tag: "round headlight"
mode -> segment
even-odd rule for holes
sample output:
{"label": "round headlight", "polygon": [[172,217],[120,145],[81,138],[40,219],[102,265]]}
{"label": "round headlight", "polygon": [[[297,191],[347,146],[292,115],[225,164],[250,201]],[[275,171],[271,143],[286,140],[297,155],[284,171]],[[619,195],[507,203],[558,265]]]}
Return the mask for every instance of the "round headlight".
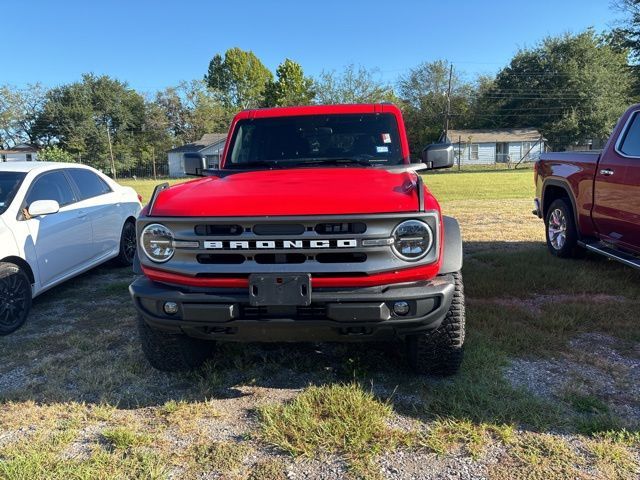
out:
{"label": "round headlight", "polygon": [[431,228],[424,222],[417,220],[408,220],[398,224],[392,233],[394,242],[392,248],[395,254],[403,260],[412,261],[418,260],[426,255],[432,247],[433,241],[433,234]]}
{"label": "round headlight", "polygon": [[155,262],[160,263],[168,261],[173,255],[175,251],[173,244],[173,240],[174,236],[172,231],[163,225],[159,224],[150,224],[143,230],[140,241],[141,247],[148,258]]}

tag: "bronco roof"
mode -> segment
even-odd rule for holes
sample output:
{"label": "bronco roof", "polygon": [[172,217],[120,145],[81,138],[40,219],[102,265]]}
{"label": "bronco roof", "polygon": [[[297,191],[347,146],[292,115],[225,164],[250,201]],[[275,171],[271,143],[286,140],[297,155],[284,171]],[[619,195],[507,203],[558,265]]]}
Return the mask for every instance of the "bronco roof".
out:
{"label": "bronco roof", "polygon": [[317,115],[338,114],[380,113],[384,112],[398,114],[400,113],[398,107],[390,103],[385,103],[381,104],[351,104],[329,105],[298,106],[292,107],[281,107],[258,109],[246,110],[239,113],[235,119],[269,118],[273,117],[292,116]]}

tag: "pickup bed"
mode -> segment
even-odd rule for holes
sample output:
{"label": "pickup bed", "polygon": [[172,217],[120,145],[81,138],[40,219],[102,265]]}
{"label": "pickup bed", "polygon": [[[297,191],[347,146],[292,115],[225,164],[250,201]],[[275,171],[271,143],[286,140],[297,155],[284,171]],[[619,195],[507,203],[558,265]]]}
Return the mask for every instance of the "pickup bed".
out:
{"label": "pickup bed", "polygon": [[630,107],[620,119],[602,152],[551,152],[543,154],[535,165],[534,176],[536,185],[535,214],[545,220],[547,244],[551,253],[559,257],[571,257],[579,255],[585,249],[598,253],[636,268],[640,268],[640,104]]}

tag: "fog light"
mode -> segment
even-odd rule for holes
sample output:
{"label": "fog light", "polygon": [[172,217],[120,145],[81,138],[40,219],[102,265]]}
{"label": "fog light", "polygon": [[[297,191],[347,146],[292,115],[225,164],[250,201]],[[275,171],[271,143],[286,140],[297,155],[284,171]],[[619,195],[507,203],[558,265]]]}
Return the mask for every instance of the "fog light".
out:
{"label": "fog light", "polygon": [[393,310],[395,314],[403,316],[408,314],[410,309],[409,303],[405,301],[398,301],[393,304]]}
{"label": "fog light", "polygon": [[173,315],[177,313],[178,311],[178,304],[175,302],[165,302],[163,308],[165,313],[169,315]]}

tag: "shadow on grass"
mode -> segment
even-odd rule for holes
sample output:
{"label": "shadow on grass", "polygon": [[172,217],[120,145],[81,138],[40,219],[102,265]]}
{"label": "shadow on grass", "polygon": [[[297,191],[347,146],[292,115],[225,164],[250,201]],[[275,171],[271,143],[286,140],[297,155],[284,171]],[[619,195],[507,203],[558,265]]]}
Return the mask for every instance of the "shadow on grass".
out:
{"label": "shadow on grass", "polygon": [[[198,401],[213,398],[232,398],[247,395],[247,389],[259,387],[294,391],[312,385],[356,382],[373,391],[379,398],[389,401],[398,412],[424,420],[443,416],[481,423],[522,425],[537,431],[575,430],[578,418],[570,406],[536,397],[509,384],[502,372],[512,358],[561,352],[571,335],[594,330],[640,340],[640,323],[635,322],[640,273],[596,257],[570,261],[552,258],[540,243],[467,244],[464,274],[468,299],[466,357],[460,374],[448,379],[431,379],[411,374],[405,364],[403,343],[373,344],[221,344],[216,354],[201,370],[188,374],[166,374],[152,370],[141,353],[135,323],[135,314],[125,287],[132,275],[128,269],[99,268],[46,293],[35,302],[33,315],[25,327],[11,336],[0,339],[0,401],[71,402],[114,405],[124,409],[159,406],[173,400]],[[525,308],[478,304],[475,300],[510,298],[524,301],[533,296],[545,296],[562,294],[568,305],[561,313],[533,315]],[[605,304],[602,311],[583,312],[580,305],[571,306],[570,295],[614,294],[627,300]],[[583,317],[575,319],[574,311],[582,312]],[[617,322],[607,322],[617,312]]]}

